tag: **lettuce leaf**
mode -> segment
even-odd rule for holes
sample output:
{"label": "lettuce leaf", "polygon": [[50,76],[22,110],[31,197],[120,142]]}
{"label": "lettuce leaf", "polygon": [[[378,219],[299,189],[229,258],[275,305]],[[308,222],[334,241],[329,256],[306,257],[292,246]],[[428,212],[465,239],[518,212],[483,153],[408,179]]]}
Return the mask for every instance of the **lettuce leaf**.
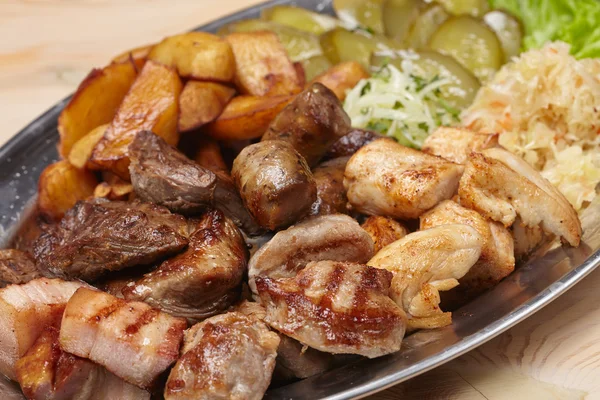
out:
{"label": "lettuce leaf", "polygon": [[489,0],[491,7],[497,9],[503,9],[510,12],[520,18],[525,28],[525,35],[523,44],[524,50],[541,47],[545,42],[560,40],[571,44],[571,53],[577,58],[600,57],[600,1],[596,0]]}

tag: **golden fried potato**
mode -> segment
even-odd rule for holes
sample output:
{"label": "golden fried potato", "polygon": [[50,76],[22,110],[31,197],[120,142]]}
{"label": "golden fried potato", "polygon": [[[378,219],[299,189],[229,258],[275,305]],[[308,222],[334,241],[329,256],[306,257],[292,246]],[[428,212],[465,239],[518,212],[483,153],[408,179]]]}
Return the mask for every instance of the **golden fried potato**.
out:
{"label": "golden fried potato", "polygon": [[69,162],[74,166],[78,168],[84,168],[86,165],[96,145],[103,136],[109,124],[103,124],[93,129],[73,145],[68,157]]}
{"label": "golden fried potato", "polygon": [[177,127],[179,107],[179,97],[182,90],[182,84],[175,71],[171,68],[156,62],[148,60],[121,105],[116,115],[103,136],[94,149],[90,161],[103,170],[110,170],[125,180],[129,180],[129,167],[128,147],[137,132],[141,130],[151,130],[170,144],[177,145],[179,138]]}
{"label": "golden fried potato", "polygon": [[210,82],[188,81],[185,85],[181,94],[179,102],[180,106],[180,112],[178,125],[180,132],[190,131],[215,120],[221,113],[227,104],[235,94],[235,89],[229,87],[221,84]]}
{"label": "golden fried potato", "polygon": [[93,195],[96,198],[106,198],[110,200],[126,200],[133,191],[133,187],[131,183],[123,180],[116,175],[108,171],[103,171],[102,176],[104,181],[100,183],[95,187]]}
{"label": "golden fried potato", "polygon": [[61,156],[66,158],[69,154],[73,145],[97,126],[111,122],[119,106],[137,76],[135,65],[130,61],[122,63],[111,64],[102,69],[94,69],[81,83],[73,96],[58,118],[58,129],[60,136],[59,152]]}
{"label": "golden fried potato", "polygon": [[175,68],[180,76],[192,79],[226,82],[232,82],[235,72],[235,60],[231,47],[225,39],[209,33],[201,32],[191,32],[168,37],[154,47],[148,55],[148,59],[156,61]]}
{"label": "golden fried potato", "polygon": [[256,32],[243,32],[231,33],[225,37],[230,44],[234,54],[236,63],[235,82],[241,93],[257,96],[269,96],[294,94],[300,92],[302,88],[298,75],[283,46],[275,33],[267,31],[260,31]]}
{"label": "golden fried potato", "polygon": [[361,79],[365,79],[370,77],[369,73],[356,61],[350,61],[337,64],[315,78],[311,83],[319,82],[332,90],[341,101],[345,99],[347,90],[352,89]]}
{"label": "golden fried potato", "polygon": [[85,199],[93,195],[97,180],[93,173],[83,169],[79,169],[72,165],[66,160],[61,160],[46,167],[40,176],[38,184],[38,204],[40,212],[49,218],[57,220],[63,217],[65,212],[69,209],[74,206],[77,201]]}
{"label": "golden fried potato", "polygon": [[193,158],[195,162],[196,162],[203,167],[208,169],[214,172],[219,171],[229,171],[223,158],[219,144],[214,140],[208,137],[203,137],[198,140],[197,144],[198,148]]}
{"label": "golden fried potato", "polygon": [[149,53],[155,45],[155,44],[148,45],[137,47],[126,51],[118,55],[111,60],[112,63],[122,63],[131,60],[135,65],[138,71],[142,69],[147,59]]}
{"label": "golden fried potato", "polygon": [[206,126],[207,132],[214,138],[218,140],[237,140],[252,139],[261,137],[266,130],[273,119],[294,97],[293,95],[282,95],[280,96],[265,97],[255,96],[238,96],[233,98],[225,108],[219,117],[214,121]]}

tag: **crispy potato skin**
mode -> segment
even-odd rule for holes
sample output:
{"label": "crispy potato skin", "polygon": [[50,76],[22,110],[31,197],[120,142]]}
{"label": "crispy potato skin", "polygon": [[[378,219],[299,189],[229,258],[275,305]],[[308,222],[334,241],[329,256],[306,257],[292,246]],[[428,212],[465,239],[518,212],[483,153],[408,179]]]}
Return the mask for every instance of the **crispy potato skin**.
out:
{"label": "crispy potato skin", "polygon": [[210,82],[188,81],[184,87],[179,100],[180,110],[178,125],[180,132],[186,132],[200,127],[216,119],[235,94],[235,89],[221,84]]}
{"label": "crispy potato skin", "polygon": [[[87,134],[75,143],[69,153],[68,158],[69,162],[74,166],[78,168],[84,168],[91,156],[94,148],[103,136],[109,124],[103,124],[93,129]],[[93,170],[93,165],[90,165],[91,169]]]}
{"label": "crispy potato skin", "polygon": [[223,158],[219,144],[214,140],[208,137],[203,137],[198,140],[197,144],[198,148],[193,157],[194,161],[203,167],[215,172],[220,171],[224,171],[228,172],[228,168]]}
{"label": "crispy potato skin", "polygon": [[147,60],[147,56],[155,45],[156,44],[150,44],[131,49],[119,54],[110,61],[113,63],[121,63],[126,62],[130,60],[134,63],[138,72],[142,69],[144,65]]}
{"label": "crispy potato skin", "polygon": [[340,63],[332,67],[322,74],[316,77],[311,83],[318,82],[327,87],[334,92],[340,101],[344,100],[346,96],[346,91],[354,87],[361,79],[365,79],[370,77],[369,73],[357,62],[353,61],[349,61]]}
{"label": "crispy potato skin", "polygon": [[148,59],[173,67],[177,70],[178,74],[183,77],[206,81],[231,82],[234,78],[236,67],[233,52],[228,42],[224,39],[212,34],[203,32],[190,32],[168,37],[152,48],[148,55]]}
{"label": "crispy potato skin", "polygon": [[182,88],[181,82],[174,70],[161,64],[148,60],[123,101],[113,120],[103,136],[94,149],[90,161],[103,170],[110,170],[125,180],[129,180],[129,170],[128,147],[137,132],[141,130],[151,130],[170,144],[176,145],[179,139],[177,127],[179,108],[179,98]]}
{"label": "crispy potato skin", "polygon": [[289,59],[285,50],[275,33],[266,31],[242,32],[229,34],[226,39],[230,44],[234,54],[236,67],[235,78],[235,83],[241,93],[257,96],[269,96],[294,94],[300,92],[302,88],[301,81],[294,65]]}
{"label": "crispy potato skin", "polygon": [[59,153],[64,159],[68,156],[74,144],[97,126],[111,122],[119,106],[135,79],[137,74],[135,65],[129,60],[122,63],[111,64],[102,69],[93,69],[81,83],[73,96],[58,118],[58,129],[60,136]]}
{"label": "crispy potato skin", "polygon": [[230,101],[221,114],[216,120],[206,126],[206,129],[210,136],[218,140],[242,140],[259,138],[264,134],[272,121],[282,109],[292,101],[294,97],[293,95],[284,95],[280,96],[265,97],[253,96],[239,96],[235,97]]}
{"label": "crispy potato skin", "polygon": [[40,177],[38,184],[38,205],[40,213],[54,220],[62,218],[65,212],[74,206],[77,201],[85,199],[93,195],[97,180],[93,173],[87,170],[79,169],[72,165],[66,160],[61,160],[46,167]]}
{"label": "crispy potato skin", "polygon": [[102,176],[103,182],[99,183],[94,190],[94,198],[106,198],[110,200],[127,200],[133,193],[133,187],[131,183],[123,180],[116,175],[108,171],[103,171]]}

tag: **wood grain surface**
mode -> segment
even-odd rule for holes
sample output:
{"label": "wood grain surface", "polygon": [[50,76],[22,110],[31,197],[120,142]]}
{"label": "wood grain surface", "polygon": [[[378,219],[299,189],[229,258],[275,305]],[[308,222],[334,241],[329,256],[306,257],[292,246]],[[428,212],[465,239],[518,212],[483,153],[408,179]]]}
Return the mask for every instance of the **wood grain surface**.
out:
{"label": "wood grain surface", "polygon": [[[103,65],[113,56],[129,48],[156,41],[167,35],[181,32],[218,17],[261,2],[257,0],[32,0],[14,1],[0,0],[0,113],[3,122],[0,131],[0,145],[34,118],[74,90],[80,81],[92,67]],[[371,399],[586,399],[600,399],[600,271],[596,271],[567,293],[529,319],[477,349],[437,369],[371,397]]]}

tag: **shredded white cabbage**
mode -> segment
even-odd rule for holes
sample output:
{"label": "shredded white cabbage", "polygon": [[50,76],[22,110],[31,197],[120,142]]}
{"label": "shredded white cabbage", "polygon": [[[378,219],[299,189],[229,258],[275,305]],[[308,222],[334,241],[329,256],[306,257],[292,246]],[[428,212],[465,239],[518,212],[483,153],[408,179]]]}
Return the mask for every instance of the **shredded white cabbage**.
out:
{"label": "shredded white cabbage", "polygon": [[584,208],[596,195],[596,187],[600,181],[600,59],[587,59],[578,61],[569,54],[569,45],[556,41],[540,49],[528,51],[512,62],[504,66],[490,82],[480,89],[473,103],[462,115],[462,124],[472,129],[492,133],[500,133],[500,144],[519,155],[536,168],[562,192],[578,211]]}

